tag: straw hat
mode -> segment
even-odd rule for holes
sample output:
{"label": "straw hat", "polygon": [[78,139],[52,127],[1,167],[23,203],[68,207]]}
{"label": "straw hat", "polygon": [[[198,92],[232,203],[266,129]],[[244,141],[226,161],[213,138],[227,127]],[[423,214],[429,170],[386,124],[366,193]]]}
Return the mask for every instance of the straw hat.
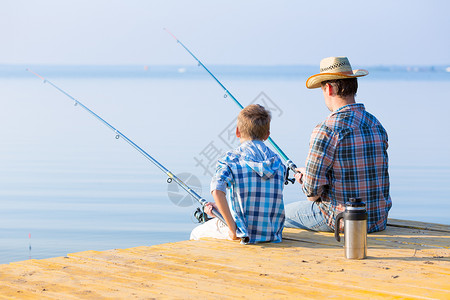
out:
{"label": "straw hat", "polygon": [[331,80],[341,79],[352,78],[360,77],[368,75],[368,71],[363,69],[353,70],[347,57],[329,57],[321,60],[320,65],[320,73],[312,76],[307,79],[306,83],[306,87],[310,89],[317,88],[321,86],[321,82]]}

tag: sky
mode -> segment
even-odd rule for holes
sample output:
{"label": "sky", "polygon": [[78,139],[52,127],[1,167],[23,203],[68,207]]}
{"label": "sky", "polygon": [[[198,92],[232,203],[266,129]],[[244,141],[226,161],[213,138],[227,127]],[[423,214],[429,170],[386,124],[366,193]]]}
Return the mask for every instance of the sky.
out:
{"label": "sky", "polygon": [[282,0],[275,1],[235,0],[222,1],[206,0],[194,0],[190,1],[172,0],[151,1],[147,0],[0,0],[0,36],[2,41],[0,49],[0,64],[122,65],[133,64],[156,65],[192,64],[192,60],[162,28],[167,28],[204,61],[209,64],[240,65],[318,65],[320,59],[330,56],[348,56],[353,65],[450,65],[450,1],[442,0],[418,1],[414,0],[340,1],[325,0],[321,1]]}

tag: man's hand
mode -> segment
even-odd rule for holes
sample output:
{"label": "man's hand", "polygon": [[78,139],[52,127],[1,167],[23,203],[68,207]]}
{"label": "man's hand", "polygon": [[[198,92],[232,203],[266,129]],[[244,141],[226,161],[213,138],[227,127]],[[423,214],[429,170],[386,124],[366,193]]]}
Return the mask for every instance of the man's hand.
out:
{"label": "man's hand", "polygon": [[297,173],[294,174],[294,178],[301,184],[303,184],[303,176],[305,173],[306,172],[306,168],[296,168]]}

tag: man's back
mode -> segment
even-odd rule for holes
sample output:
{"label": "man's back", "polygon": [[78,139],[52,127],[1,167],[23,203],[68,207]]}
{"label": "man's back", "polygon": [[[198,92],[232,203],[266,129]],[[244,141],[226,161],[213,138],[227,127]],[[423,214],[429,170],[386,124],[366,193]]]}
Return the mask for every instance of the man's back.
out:
{"label": "man's back", "polygon": [[[309,168],[316,171],[315,173],[322,177],[319,181],[327,183],[323,191],[319,205],[329,225],[334,229],[334,217],[344,209],[345,202],[352,197],[361,197],[366,204],[368,213],[368,232],[377,231],[385,229],[388,212],[392,204],[389,194],[388,158],[387,154],[388,140],[386,131],[377,119],[372,115],[365,111],[363,104],[351,104],[343,107],[334,112],[321,124],[316,127],[312,135],[311,144],[311,153],[308,159]],[[318,181],[308,181],[306,175],[305,190],[317,188]],[[320,161],[314,157],[316,153],[321,153],[322,157]]]}

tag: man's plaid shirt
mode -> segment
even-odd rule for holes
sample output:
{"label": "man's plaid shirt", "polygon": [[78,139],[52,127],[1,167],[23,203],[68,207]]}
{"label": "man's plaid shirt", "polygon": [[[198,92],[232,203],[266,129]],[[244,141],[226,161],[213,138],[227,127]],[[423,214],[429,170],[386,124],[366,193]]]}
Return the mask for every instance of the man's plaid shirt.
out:
{"label": "man's plaid shirt", "polygon": [[385,229],[389,210],[392,204],[389,191],[388,157],[387,153],[388,143],[387,133],[379,121],[372,115],[366,111],[363,104],[358,103],[344,106],[330,114],[324,122],[316,126],[311,136],[309,153],[306,163],[306,171],[303,181],[303,190],[307,196],[320,196],[321,200],[318,204],[326,219],[328,224],[331,228],[335,228],[335,218],[338,213],[345,210],[345,202],[352,197],[361,197],[366,204],[368,215],[368,232],[380,231]]}
{"label": "man's plaid shirt", "polygon": [[283,198],[284,177],[286,169],[280,158],[261,141],[245,141],[236,149],[227,153],[218,161],[216,171],[211,182],[211,191],[218,190],[225,192],[229,189],[228,203],[233,217],[237,224],[237,237],[249,237],[249,243],[265,242],[269,241],[276,242],[281,242],[285,218]]}

